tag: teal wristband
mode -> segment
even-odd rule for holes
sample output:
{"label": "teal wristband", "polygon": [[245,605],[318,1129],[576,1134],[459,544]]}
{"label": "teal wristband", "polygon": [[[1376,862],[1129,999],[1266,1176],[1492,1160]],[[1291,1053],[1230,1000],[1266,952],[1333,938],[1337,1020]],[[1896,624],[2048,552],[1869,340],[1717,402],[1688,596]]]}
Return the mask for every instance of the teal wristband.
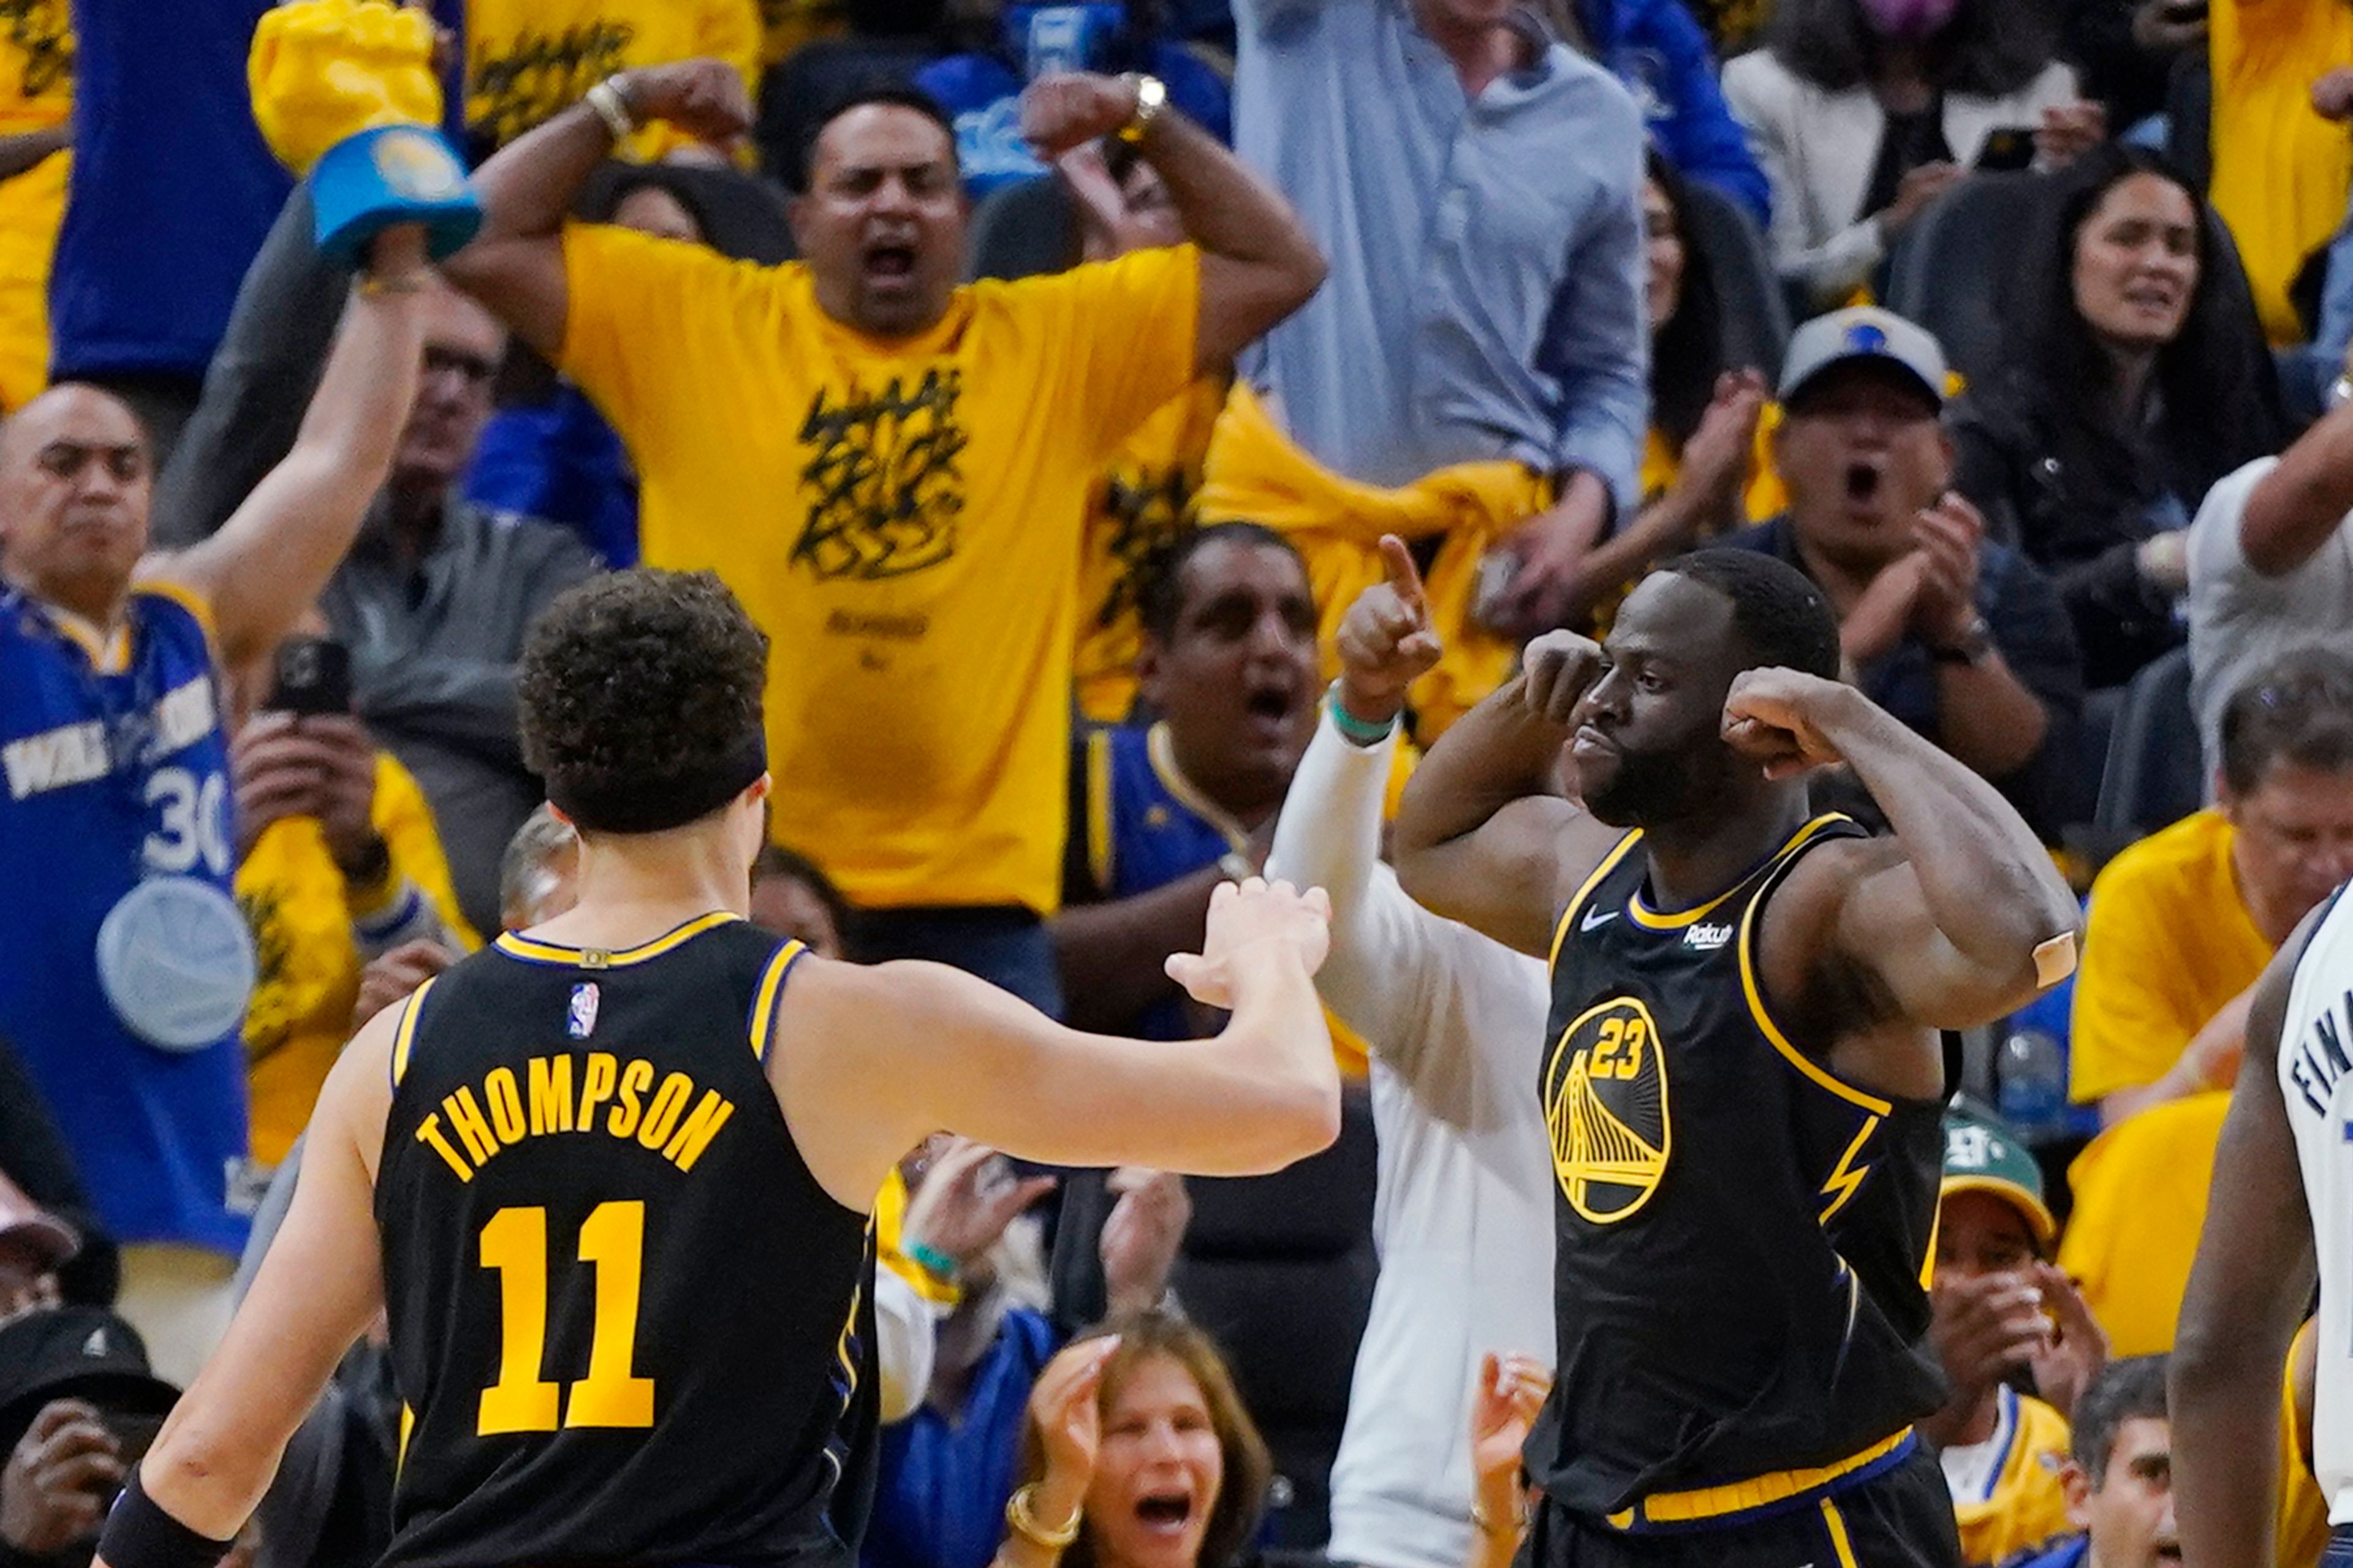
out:
{"label": "teal wristband", "polygon": [[902,1250],[908,1258],[936,1278],[952,1282],[958,1277],[959,1269],[954,1259],[923,1243],[916,1242],[903,1245]]}
{"label": "teal wristband", "polygon": [[1335,725],[1345,737],[1359,744],[1369,745],[1386,739],[1396,728],[1396,717],[1378,723],[1369,723],[1348,713],[1340,700],[1338,682],[1335,682],[1327,691],[1326,709]]}

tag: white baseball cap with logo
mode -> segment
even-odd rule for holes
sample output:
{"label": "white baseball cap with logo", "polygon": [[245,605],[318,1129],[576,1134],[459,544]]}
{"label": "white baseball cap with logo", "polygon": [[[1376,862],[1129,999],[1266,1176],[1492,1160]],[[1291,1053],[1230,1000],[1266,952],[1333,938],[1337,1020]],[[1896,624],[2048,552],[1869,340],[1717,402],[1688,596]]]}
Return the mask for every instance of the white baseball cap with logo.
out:
{"label": "white baseball cap with logo", "polygon": [[1909,320],[1877,307],[1844,308],[1805,322],[1792,336],[1786,354],[1777,395],[1785,407],[1811,382],[1835,366],[1861,361],[1883,363],[1908,373],[1941,410],[1949,372],[1941,347],[1930,332]]}

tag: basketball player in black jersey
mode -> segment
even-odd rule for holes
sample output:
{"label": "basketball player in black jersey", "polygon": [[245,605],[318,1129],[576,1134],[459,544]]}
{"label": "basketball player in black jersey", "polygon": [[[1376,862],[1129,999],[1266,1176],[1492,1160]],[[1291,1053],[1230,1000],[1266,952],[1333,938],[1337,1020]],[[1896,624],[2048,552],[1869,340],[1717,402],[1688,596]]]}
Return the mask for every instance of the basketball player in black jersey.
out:
{"label": "basketball player in black jersey", "polygon": [[[1557,1382],[1525,1452],[1542,1497],[1528,1547],[1538,1568],[1686,1563],[1736,1568],[1959,1563],[1947,1485],[1910,1426],[1940,1402],[1939,1378],[1924,1346],[1946,1084],[1937,1029],[1975,1026],[2010,1012],[2072,966],[2077,907],[2031,830],[1990,786],[1840,681],[1838,626],[1820,592],[1793,569],[1762,554],[1716,550],[1682,557],[1639,584],[1602,645],[1556,633],[1529,647],[1524,674],[1453,726],[1415,774],[1397,826],[1398,870],[1418,900],[1552,963],[1553,1001],[1541,1084],[1556,1173]],[[1843,817],[1810,812],[1806,772],[1843,759],[1884,810],[1894,836],[1873,839]]]}
{"label": "basketball player in black jersey", "polygon": [[353,1340],[384,1307],[407,1422],[388,1563],[399,1568],[596,1565],[843,1565],[854,1561],[867,1500],[874,1426],[869,1206],[896,1158],[941,1126],[1043,1162],[1238,1173],[1271,1170],[1327,1144],[1337,1131],[1338,1083],[1312,978],[1325,944],[1324,898],[1256,881],[1219,889],[1202,954],[1170,961],[1180,983],[1232,1018],[1218,1038],[1172,1046],[1082,1036],[968,975],[925,963],[860,967],[821,960],[747,923],[749,868],[765,836],[764,638],[714,576],[631,571],[567,593],[533,629],[518,675],[524,752],[580,836],[576,908],[459,963],[360,1031],[323,1089],[290,1214],[224,1343],[170,1417],[111,1518],[100,1554],[113,1568],[210,1568],[259,1499],[285,1442]]}

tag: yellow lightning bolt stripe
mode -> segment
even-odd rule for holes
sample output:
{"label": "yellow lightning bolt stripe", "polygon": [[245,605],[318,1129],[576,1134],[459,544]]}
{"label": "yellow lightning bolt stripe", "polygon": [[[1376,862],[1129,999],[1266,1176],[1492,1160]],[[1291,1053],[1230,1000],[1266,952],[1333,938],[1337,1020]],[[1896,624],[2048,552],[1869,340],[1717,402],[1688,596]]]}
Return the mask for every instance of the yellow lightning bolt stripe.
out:
{"label": "yellow lightning bolt stripe", "polygon": [[1826,1224],[1852,1199],[1868,1173],[1868,1166],[1856,1168],[1855,1160],[1880,1123],[1880,1116],[1871,1115],[1865,1118],[1859,1131],[1821,1187],[1820,1194],[1831,1199],[1819,1215],[1820,1223]]}

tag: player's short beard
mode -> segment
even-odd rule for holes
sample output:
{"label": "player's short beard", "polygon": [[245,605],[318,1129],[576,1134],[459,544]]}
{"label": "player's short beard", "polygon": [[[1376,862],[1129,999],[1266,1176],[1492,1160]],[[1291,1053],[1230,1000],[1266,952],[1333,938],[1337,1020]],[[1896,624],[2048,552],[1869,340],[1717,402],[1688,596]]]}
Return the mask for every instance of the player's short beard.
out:
{"label": "player's short beard", "polygon": [[1592,816],[1609,826],[1658,828],[1726,810],[1735,786],[1725,773],[1724,753],[1707,744],[1672,752],[1619,752],[1614,769],[1598,789],[1582,796],[1584,806]]}

